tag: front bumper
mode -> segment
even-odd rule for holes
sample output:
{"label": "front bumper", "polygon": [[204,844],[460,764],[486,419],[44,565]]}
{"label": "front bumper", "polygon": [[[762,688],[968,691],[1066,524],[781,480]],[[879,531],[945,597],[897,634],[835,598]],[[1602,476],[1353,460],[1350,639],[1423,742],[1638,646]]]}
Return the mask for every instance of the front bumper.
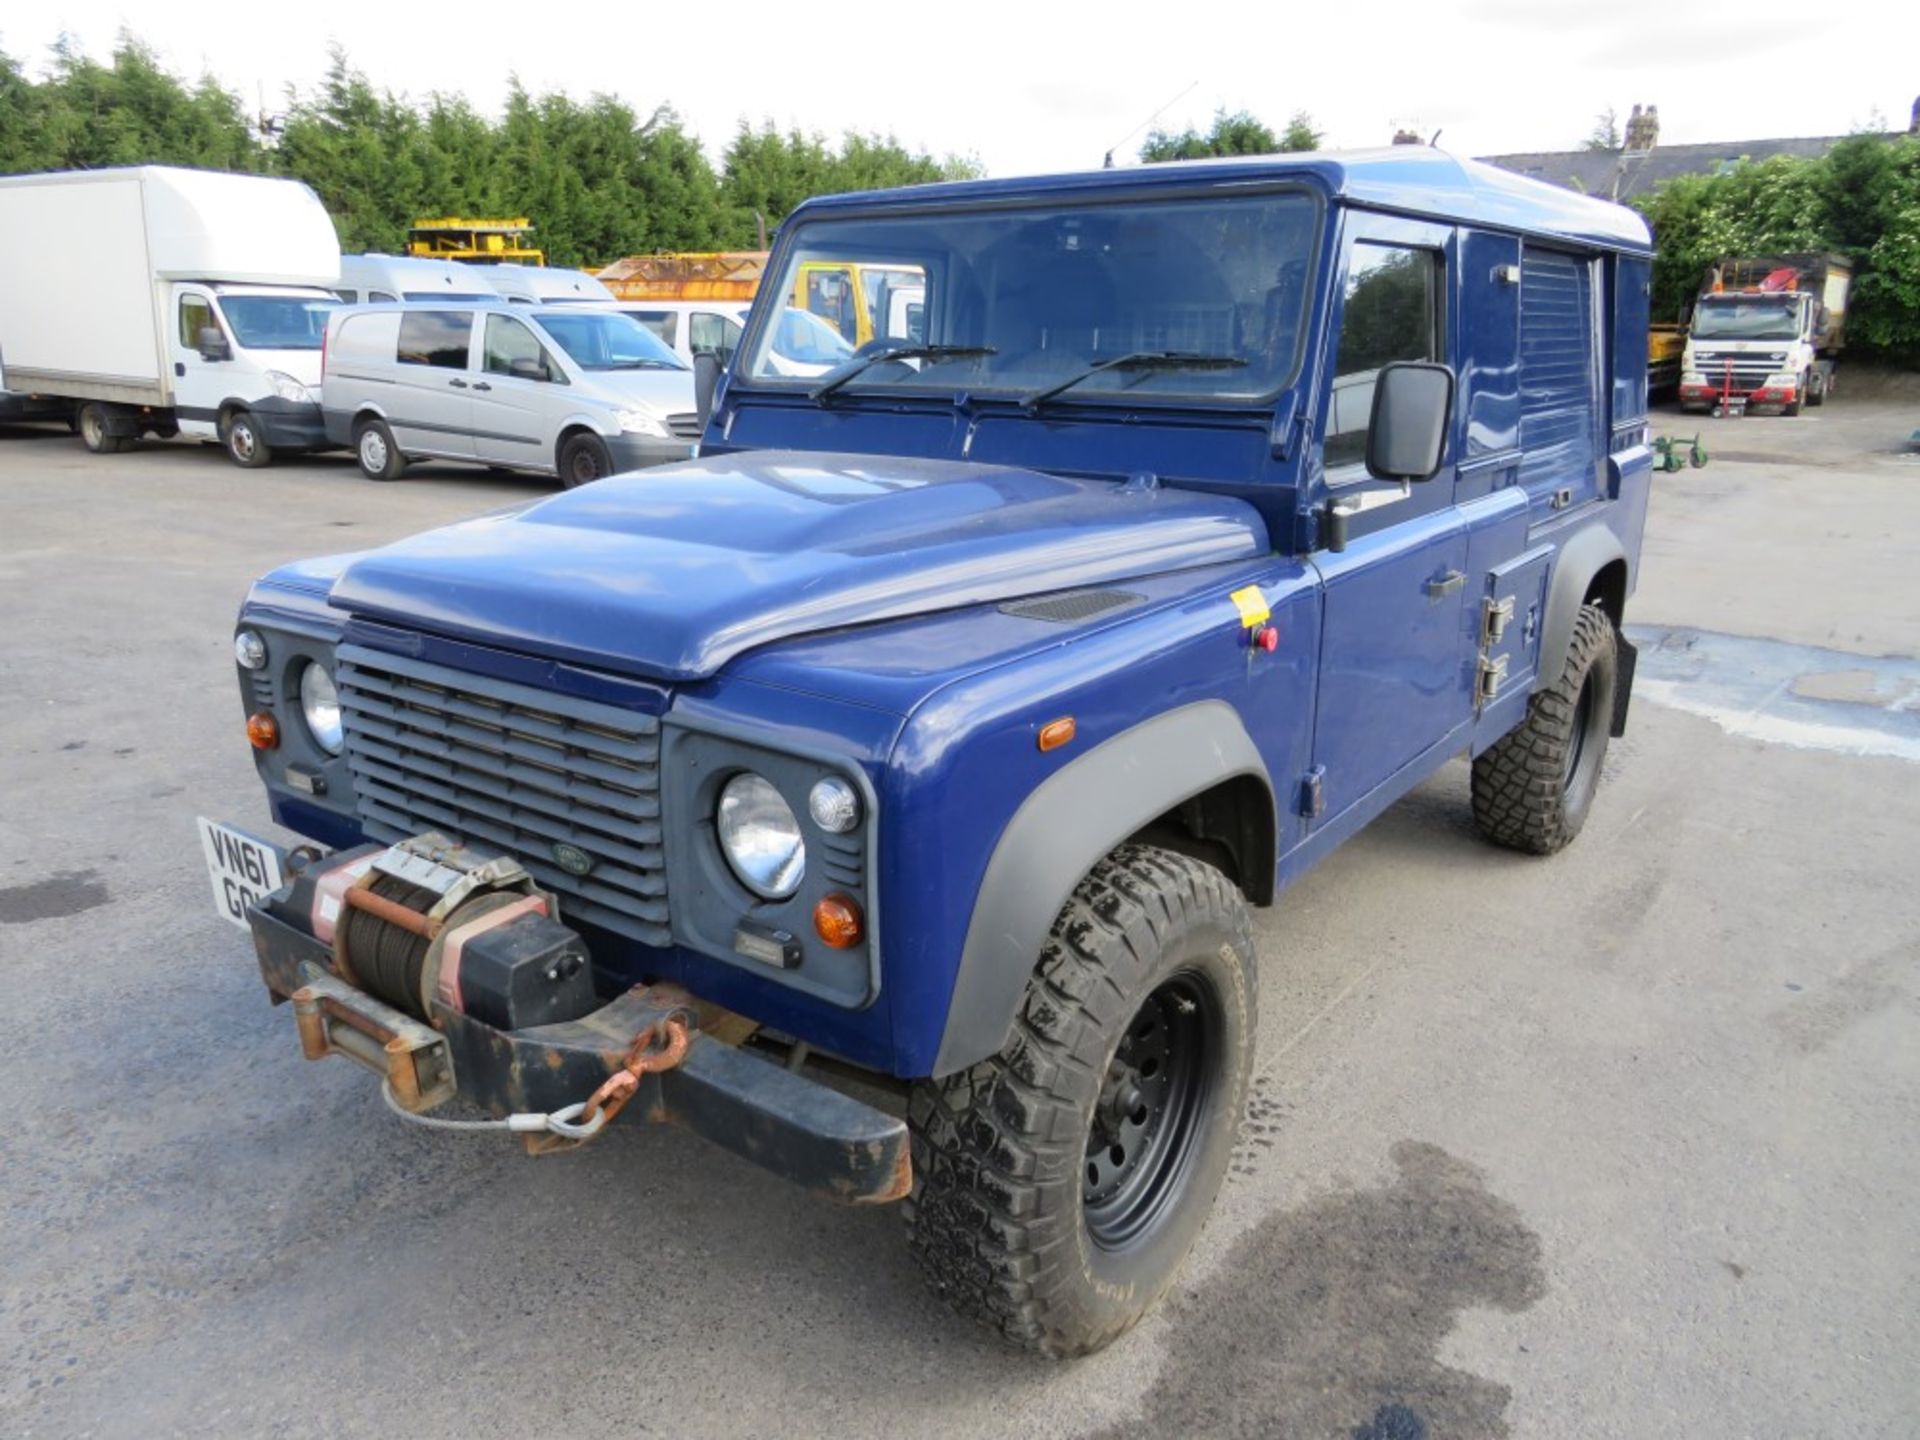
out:
{"label": "front bumper", "polygon": [[[807,1189],[846,1203],[886,1203],[903,1198],[911,1185],[910,1151],[904,1121],[723,1041],[716,1034],[737,1018],[705,1010],[673,986],[635,987],[581,1019],[508,1031],[436,1003],[423,1024],[346,982],[335,969],[333,948],[315,937],[291,901],[294,881],[246,911],[262,976],[273,1002],[292,1000],[303,1050],[309,1060],[340,1054],[382,1075],[405,1110],[427,1110],[458,1095],[494,1115],[556,1112],[586,1098],[623,1066],[632,1039],[667,1016],[692,1010],[701,1022],[677,1067],[645,1076],[622,1115],[684,1128]],[[549,1148],[530,1135],[529,1150]]]}
{"label": "front bumper", "polygon": [[616,473],[687,460],[692,457],[694,441],[687,439],[650,437],[630,434],[622,432],[606,440]]}
{"label": "front bumper", "polygon": [[255,401],[247,407],[257,420],[269,446],[278,450],[306,450],[326,448],[331,444],[324,425],[321,405],[317,402],[297,402],[273,395]]}

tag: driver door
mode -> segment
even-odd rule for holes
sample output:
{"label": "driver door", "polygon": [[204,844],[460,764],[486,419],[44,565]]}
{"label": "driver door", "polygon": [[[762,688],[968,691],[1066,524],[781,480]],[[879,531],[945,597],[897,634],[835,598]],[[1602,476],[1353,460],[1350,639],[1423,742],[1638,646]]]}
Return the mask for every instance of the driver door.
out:
{"label": "driver door", "polygon": [[1453,503],[1459,405],[1440,470],[1428,481],[1400,486],[1372,479],[1364,463],[1374,384],[1380,368],[1394,361],[1425,360],[1453,363],[1455,326],[1447,300],[1456,253],[1451,228],[1349,211],[1341,252],[1341,301],[1335,365],[1319,404],[1323,499],[1347,513],[1348,542],[1344,551],[1321,550],[1311,558],[1324,584],[1324,622],[1313,759],[1320,781],[1320,826],[1374,798],[1376,809],[1398,793],[1388,782],[1467,723],[1472,715],[1469,653],[1465,629],[1467,531]]}
{"label": "driver door", "polygon": [[209,327],[227,336],[229,348],[232,344],[210,290],[194,286],[181,286],[176,288],[172,344],[173,394],[177,422],[182,433],[206,438],[216,436],[219,405],[229,394],[226,376],[233,368],[233,361],[204,359],[200,350],[200,331]]}
{"label": "driver door", "polygon": [[[474,441],[478,458],[486,463],[517,468],[553,468],[557,463],[554,440],[566,401],[565,375],[556,359],[524,321],[510,314],[484,311],[481,345],[482,373],[476,376],[473,389]],[[548,378],[539,380],[527,373],[529,366],[538,367]]]}

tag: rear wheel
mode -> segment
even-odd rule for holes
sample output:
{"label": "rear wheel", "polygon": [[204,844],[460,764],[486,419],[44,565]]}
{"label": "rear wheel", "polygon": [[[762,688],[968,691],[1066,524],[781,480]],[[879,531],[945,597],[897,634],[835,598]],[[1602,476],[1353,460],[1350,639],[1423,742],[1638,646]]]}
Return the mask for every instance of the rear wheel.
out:
{"label": "rear wheel", "polygon": [[1545,855],[1562,849],[1578,834],[1591,807],[1609,742],[1617,677],[1617,651],[1612,621],[1599,605],[1588,602],[1579,613],[1559,680],[1533,695],[1526,720],[1473,762],[1471,780],[1472,809],[1476,826],[1487,839],[1509,848]]}
{"label": "rear wheel", "polygon": [[106,406],[98,402],[86,402],[80,407],[77,417],[76,428],[84,446],[90,452],[98,454],[118,453],[130,444],[129,438],[112,434],[109,428],[109,412]]}
{"label": "rear wheel", "polygon": [[228,415],[223,423],[221,439],[231,459],[244,468],[263,468],[272,462],[272,452],[258,421],[249,411],[237,410]]}
{"label": "rear wheel", "polygon": [[604,441],[598,436],[586,433],[569,436],[562,444],[558,459],[559,474],[564,485],[571,488],[592,482],[612,473],[613,467],[611,455]]}
{"label": "rear wheel", "polygon": [[370,418],[362,421],[356,429],[354,440],[356,458],[364,473],[370,478],[384,481],[396,479],[404,472],[407,462],[395,444],[390,430],[382,421]]}
{"label": "rear wheel", "polygon": [[1053,926],[1007,1044],[999,1054],[953,1076],[916,1085],[910,1101],[915,1186],[904,1208],[911,1250],[933,1290],[1016,1345],[1061,1358],[1100,1350],[1136,1323],[1170,1285],[1211,1210],[1232,1152],[1249,1080],[1256,1006],[1251,926],[1239,892],[1220,870],[1156,846],[1127,845],[1104,859],[1078,887]]}

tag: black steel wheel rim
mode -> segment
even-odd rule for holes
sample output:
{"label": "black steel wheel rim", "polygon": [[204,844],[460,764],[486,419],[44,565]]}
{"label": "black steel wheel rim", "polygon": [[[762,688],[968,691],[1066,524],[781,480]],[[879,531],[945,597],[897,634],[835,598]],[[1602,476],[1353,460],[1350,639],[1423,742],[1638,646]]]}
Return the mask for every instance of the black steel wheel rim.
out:
{"label": "black steel wheel rim", "polygon": [[1586,772],[1598,753],[1598,748],[1591,743],[1598,693],[1591,670],[1585,677],[1575,706],[1564,792],[1568,799],[1576,799],[1589,778]]}
{"label": "black steel wheel rim", "polygon": [[1123,1034],[1095,1105],[1083,1169],[1083,1217],[1092,1241],[1106,1251],[1125,1251],[1147,1242],[1186,1191],[1218,1091],[1217,1074],[1224,1043],[1224,1010],[1211,983],[1197,971],[1181,971],[1151,992]]}
{"label": "black steel wheel rim", "polygon": [[571,478],[575,484],[587,483],[602,477],[606,472],[600,461],[598,454],[592,447],[583,445],[576,448],[571,468]]}

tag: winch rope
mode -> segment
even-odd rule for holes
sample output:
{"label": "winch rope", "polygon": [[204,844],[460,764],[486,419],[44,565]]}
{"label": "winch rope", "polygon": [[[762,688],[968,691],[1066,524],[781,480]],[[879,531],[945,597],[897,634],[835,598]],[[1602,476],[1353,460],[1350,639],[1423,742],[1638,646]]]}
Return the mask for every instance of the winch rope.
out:
{"label": "winch rope", "polygon": [[518,1112],[500,1119],[462,1120],[415,1113],[403,1108],[389,1082],[382,1081],[382,1095],[389,1109],[406,1121],[428,1128],[452,1132],[548,1133],[582,1143],[595,1137],[615,1118],[637,1090],[642,1077],[677,1067],[685,1056],[691,1037],[690,1013],[680,1008],[649,1024],[637,1034],[622,1064],[589,1098],[549,1113]]}

